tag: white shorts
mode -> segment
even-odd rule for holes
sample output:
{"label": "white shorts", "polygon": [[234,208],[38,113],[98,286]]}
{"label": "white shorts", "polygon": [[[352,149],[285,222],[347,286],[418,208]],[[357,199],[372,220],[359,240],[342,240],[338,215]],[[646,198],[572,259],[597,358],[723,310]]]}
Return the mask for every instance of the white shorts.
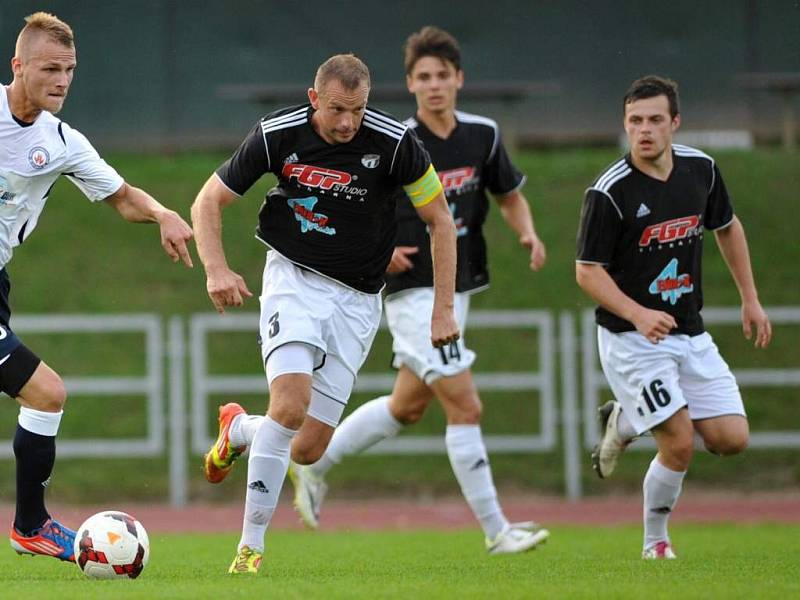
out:
{"label": "white shorts", "polygon": [[441,377],[453,376],[470,368],[476,357],[475,353],[465,346],[464,333],[469,307],[470,295],[461,293],[455,294],[454,301],[455,314],[461,333],[461,339],[445,347],[435,349],[431,342],[431,322],[434,294],[433,288],[415,288],[391,296],[385,300],[385,308],[388,325],[393,338],[393,367],[398,368],[405,366],[428,385]]}
{"label": "white shorts", "polygon": [[728,415],[746,415],[737,383],[729,367],[720,354],[710,334],[706,332],[696,336],[672,335],[655,345],[638,332],[613,333],[602,327],[598,327],[598,346],[602,368],[616,399],[621,403],[628,418],[639,434],[649,430],[666,420],[683,407],[688,407],[691,420],[699,420]]}
{"label": "white shorts", "polygon": [[312,377],[312,400],[307,414],[333,427],[337,425],[351,393],[358,372],[369,352],[380,322],[381,310],[380,295],[359,292],[328,278],[298,267],[275,251],[267,253],[261,298],[260,333],[262,357],[265,366],[274,350],[287,343],[302,342],[315,348],[315,362]]}

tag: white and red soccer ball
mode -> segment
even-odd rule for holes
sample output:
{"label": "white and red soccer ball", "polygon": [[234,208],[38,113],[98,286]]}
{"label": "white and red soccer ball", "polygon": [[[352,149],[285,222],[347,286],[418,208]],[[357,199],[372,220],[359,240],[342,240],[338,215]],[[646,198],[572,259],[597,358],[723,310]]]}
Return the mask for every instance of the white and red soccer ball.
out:
{"label": "white and red soccer ball", "polygon": [[88,518],[76,532],[74,547],[75,561],[81,571],[89,578],[104,579],[129,578],[134,579],[139,576],[149,560],[149,541],[147,533],[139,521],[124,512],[110,510],[100,512]]}

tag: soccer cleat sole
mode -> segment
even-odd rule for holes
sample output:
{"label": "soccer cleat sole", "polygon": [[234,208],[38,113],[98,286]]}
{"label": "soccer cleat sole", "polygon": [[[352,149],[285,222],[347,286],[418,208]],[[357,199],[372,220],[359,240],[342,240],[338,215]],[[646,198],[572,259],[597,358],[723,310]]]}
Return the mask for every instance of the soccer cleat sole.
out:
{"label": "soccer cleat sole", "polygon": [[36,557],[41,556],[55,558],[64,562],[75,562],[73,555],[68,558],[63,558],[57,555],[53,554],[35,552],[28,549],[18,543],[14,540],[10,538],[10,545],[17,555],[22,556]]}

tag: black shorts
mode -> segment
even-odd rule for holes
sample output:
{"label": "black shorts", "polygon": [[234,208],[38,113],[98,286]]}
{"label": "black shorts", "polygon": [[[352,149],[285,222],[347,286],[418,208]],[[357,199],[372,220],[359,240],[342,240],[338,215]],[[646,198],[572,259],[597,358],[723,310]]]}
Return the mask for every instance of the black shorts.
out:
{"label": "black shorts", "polygon": [[20,344],[8,357],[0,366],[0,390],[13,398],[17,397],[20,391],[30,379],[38,366],[42,360],[23,344]]}
{"label": "black shorts", "polygon": [[23,345],[21,341],[11,329],[9,324],[11,315],[9,300],[11,285],[6,269],[4,267],[0,272],[0,390],[12,397],[16,397],[21,389],[31,377],[41,361],[36,355]]}

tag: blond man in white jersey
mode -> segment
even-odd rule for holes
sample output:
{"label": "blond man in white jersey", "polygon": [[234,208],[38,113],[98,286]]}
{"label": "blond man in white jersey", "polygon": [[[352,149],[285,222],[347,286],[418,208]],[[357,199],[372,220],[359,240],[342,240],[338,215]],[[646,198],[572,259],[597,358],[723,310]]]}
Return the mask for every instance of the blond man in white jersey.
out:
{"label": "blond man in white jersey", "polygon": [[192,236],[191,228],[176,212],[167,209],[145,192],[126,183],[115,170],[102,160],[86,138],[53,115],[62,108],[74,75],[76,56],[73,33],[67,24],[50,14],[38,12],[27,17],[18,38],[12,63],[13,79],[9,85],[0,87],[0,390],[17,400],[21,406],[14,441],[17,477],[17,502],[15,519],[10,532],[11,547],[21,554],[45,555],[74,562],[73,546],[75,533],[52,518],[45,508],[44,494],[55,460],[55,440],[67,396],[61,377],[22,343],[9,327],[10,313],[8,298],[10,283],[5,267],[11,260],[13,252],[33,231],[53,185],[60,175],[66,175],[92,202],[106,201],[128,222],[158,222],[163,249],[175,261],[181,260],[191,268],[192,262],[186,245]]}

